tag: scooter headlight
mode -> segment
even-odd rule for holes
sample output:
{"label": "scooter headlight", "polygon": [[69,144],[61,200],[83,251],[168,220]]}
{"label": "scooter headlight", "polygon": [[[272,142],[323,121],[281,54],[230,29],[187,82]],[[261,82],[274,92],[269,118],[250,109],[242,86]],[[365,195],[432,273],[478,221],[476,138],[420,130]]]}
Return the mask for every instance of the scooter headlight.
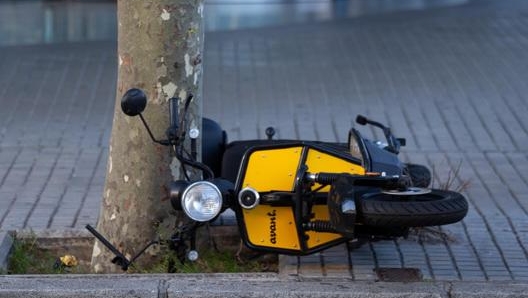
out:
{"label": "scooter headlight", "polygon": [[215,217],[220,213],[222,206],[222,195],[217,186],[210,182],[204,181],[198,181],[188,186],[183,193],[181,201],[182,203],[182,207],[187,216],[196,221],[203,222],[209,221]]}

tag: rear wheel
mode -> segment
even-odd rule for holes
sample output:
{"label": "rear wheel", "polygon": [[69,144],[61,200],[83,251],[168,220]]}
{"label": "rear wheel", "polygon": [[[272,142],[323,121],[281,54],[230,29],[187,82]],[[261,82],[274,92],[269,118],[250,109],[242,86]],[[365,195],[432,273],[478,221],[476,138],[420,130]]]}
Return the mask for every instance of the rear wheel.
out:
{"label": "rear wheel", "polygon": [[390,226],[413,227],[444,225],[460,221],[467,214],[468,206],[466,199],[459,193],[451,191],[433,189],[431,192],[425,194],[404,196],[379,193],[366,194],[362,196],[360,205],[364,224],[374,226]]}

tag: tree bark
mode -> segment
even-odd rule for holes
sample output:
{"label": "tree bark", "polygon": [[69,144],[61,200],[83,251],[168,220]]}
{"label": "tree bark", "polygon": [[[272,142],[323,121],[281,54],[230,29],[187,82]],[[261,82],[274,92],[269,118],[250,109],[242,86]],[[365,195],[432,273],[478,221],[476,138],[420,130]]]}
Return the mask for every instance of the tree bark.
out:
{"label": "tree bark", "polygon": [[[165,138],[165,131],[169,124],[168,99],[174,96],[184,100],[190,91],[194,96],[187,119],[191,128],[201,129],[201,82],[203,38],[202,13],[203,5],[201,0],[118,0],[118,75],[116,101],[107,168],[107,174],[97,229],[129,258],[135,254],[162,231],[162,227],[175,223],[175,217],[168,212],[171,210],[168,189],[168,185],[172,179],[180,175],[179,165],[171,160],[169,148],[153,143],[150,139],[139,118],[125,117],[120,108],[121,95],[130,88],[142,88],[148,96],[148,104],[144,116],[156,138]],[[92,267],[95,272],[118,272],[120,268],[110,262],[114,256],[100,242],[95,242],[92,259]],[[156,249],[149,249],[146,254],[139,258],[137,262],[150,262],[156,255]]]}

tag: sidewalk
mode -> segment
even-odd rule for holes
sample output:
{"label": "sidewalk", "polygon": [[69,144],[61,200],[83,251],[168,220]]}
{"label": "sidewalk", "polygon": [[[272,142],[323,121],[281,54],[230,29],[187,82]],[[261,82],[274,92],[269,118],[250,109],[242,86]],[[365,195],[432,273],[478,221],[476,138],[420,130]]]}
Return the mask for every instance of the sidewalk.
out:
{"label": "sidewalk", "polygon": [[[507,282],[528,281],[528,82],[528,4],[521,1],[477,1],[466,5],[423,11],[400,12],[349,19],[330,20],[322,23],[207,33],[204,60],[204,115],[219,121],[227,132],[230,140],[263,138],[266,126],[275,126],[279,138],[300,138],[344,142],[355,115],[360,113],[391,125],[396,134],[408,139],[403,155],[409,161],[426,164],[435,170],[435,186],[449,179],[450,172],[460,170],[454,184],[470,181],[465,193],[471,204],[465,221],[438,229],[447,238],[414,233],[411,238],[369,243],[353,250],[341,246],[315,255],[299,258],[282,258],[283,274],[300,278],[338,278],[367,281],[377,280],[372,268],[399,268],[418,269],[426,280],[438,281]],[[96,223],[103,186],[115,91],[115,43],[90,43],[0,48],[0,229],[81,228]],[[381,137],[378,132],[361,128],[362,134]]]}

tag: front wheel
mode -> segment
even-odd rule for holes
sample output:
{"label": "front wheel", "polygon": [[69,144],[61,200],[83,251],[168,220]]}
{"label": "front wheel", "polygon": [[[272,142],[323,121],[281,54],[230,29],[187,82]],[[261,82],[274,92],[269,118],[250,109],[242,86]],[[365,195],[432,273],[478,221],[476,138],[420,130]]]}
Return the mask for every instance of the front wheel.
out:
{"label": "front wheel", "polygon": [[360,200],[360,206],[364,224],[374,226],[392,226],[411,227],[432,226],[449,224],[457,222],[463,219],[467,213],[468,209],[468,204],[465,198],[457,192],[434,189],[430,193],[425,194],[405,196],[393,195],[382,193],[372,193],[363,195]]}
{"label": "front wheel", "polygon": [[414,187],[428,188],[431,183],[432,177],[430,170],[427,167],[422,165],[416,164],[407,163],[406,165],[405,163],[405,171],[410,177]]}

